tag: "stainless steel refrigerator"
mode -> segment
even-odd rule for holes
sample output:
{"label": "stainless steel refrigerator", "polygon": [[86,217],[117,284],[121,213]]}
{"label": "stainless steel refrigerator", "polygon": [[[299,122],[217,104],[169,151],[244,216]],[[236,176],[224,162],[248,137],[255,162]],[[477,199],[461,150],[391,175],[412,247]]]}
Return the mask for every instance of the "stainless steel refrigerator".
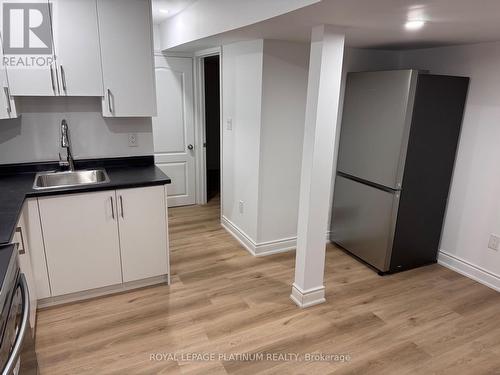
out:
{"label": "stainless steel refrigerator", "polygon": [[347,77],[331,223],[331,240],[381,273],[395,272],[435,262],[437,254],[456,153],[469,82],[469,78],[427,74],[414,70],[349,73]]}

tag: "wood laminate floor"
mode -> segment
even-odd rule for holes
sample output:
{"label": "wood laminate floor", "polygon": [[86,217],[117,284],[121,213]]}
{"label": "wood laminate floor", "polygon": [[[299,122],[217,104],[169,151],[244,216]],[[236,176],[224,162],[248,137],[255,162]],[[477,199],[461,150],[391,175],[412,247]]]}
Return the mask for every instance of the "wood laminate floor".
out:
{"label": "wood laminate floor", "polygon": [[[171,263],[173,277],[171,286],[158,286],[40,311],[38,316],[37,351],[42,374],[383,374],[500,374],[500,294],[437,264],[394,275],[381,277],[333,246],[328,246],[326,266],[327,303],[303,310],[295,306],[289,298],[293,278],[294,252],[260,258],[251,257],[220,225],[217,200],[206,206],[194,206],[170,209]],[[228,355],[243,353],[299,353],[301,361],[288,360],[238,361]],[[305,361],[308,352],[330,354],[348,354],[349,362]],[[225,361],[186,360],[188,355],[220,356],[226,353]],[[166,356],[166,360],[151,360],[151,355]]]}

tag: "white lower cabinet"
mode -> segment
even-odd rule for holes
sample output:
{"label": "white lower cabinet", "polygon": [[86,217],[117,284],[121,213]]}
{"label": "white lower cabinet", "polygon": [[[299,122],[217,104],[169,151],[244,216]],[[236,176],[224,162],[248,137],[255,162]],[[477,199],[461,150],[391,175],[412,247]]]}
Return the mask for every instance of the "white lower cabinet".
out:
{"label": "white lower cabinet", "polygon": [[47,263],[52,295],[55,296],[122,283],[120,260],[120,253],[115,202],[114,191],[98,192],[39,198],[39,204],[41,221],[44,238]]}
{"label": "white lower cabinet", "polygon": [[43,299],[51,296],[45,253],[42,230],[40,223],[40,218],[37,198],[30,198],[25,202],[22,213],[26,227],[24,233],[24,240],[28,243],[35,287],[34,293],[38,299]]}
{"label": "white lower cabinet", "polygon": [[162,186],[116,190],[119,216],[119,228],[122,260],[123,282],[133,281],[155,276],[163,275],[168,273],[167,244],[167,228],[165,190]]}
{"label": "white lower cabinet", "polygon": [[47,270],[52,297],[87,291],[168,274],[168,235],[167,231],[166,190],[164,186],[152,186],[148,187],[54,196],[38,198],[41,225],[44,239]]}
{"label": "white lower cabinet", "polygon": [[24,206],[16,227],[16,228],[13,238],[13,243],[17,244],[17,248],[18,254],[17,254],[20,270],[25,276],[28,287],[28,290],[30,298],[30,326],[32,329],[32,335],[35,331],[36,319],[37,297],[36,286],[32,263],[32,256],[31,249],[27,234],[29,226],[29,221],[27,215],[27,207]]}

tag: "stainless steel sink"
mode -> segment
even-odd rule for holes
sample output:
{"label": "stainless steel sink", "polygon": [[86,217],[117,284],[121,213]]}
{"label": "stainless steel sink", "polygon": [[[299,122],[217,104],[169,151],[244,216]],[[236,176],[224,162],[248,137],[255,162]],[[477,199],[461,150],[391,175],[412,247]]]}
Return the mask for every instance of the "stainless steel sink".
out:
{"label": "stainless steel sink", "polygon": [[33,186],[34,189],[44,189],[68,187],[99,184],[106,183],[110,181],[109,177],[104,169],[96,169],[92,170],[82,170],[58,172],[45,172],[39,173],[35,176],[35,180]]}

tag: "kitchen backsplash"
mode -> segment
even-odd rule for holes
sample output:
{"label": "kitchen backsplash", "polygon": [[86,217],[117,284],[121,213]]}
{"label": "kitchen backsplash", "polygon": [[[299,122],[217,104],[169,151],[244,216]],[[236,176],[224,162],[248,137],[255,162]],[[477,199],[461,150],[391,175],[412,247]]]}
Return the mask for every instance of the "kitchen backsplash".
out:
{"label": "kitchen backsplash", "polygon": [[[95,97],[20,97],[18,102],[20,118],[9,120],[0,120],[0,164],[23,162],[58,160],[58,153],[62,150],[60,146],[60,125],[63,118],[67,120],[69,126],[74,155],[76,159],[85,158],[148,155],[153,154],[153,142],[151,118],[102,118],[101,98]],[[129,134],[137,134],[137,146],[129,147]]]}

